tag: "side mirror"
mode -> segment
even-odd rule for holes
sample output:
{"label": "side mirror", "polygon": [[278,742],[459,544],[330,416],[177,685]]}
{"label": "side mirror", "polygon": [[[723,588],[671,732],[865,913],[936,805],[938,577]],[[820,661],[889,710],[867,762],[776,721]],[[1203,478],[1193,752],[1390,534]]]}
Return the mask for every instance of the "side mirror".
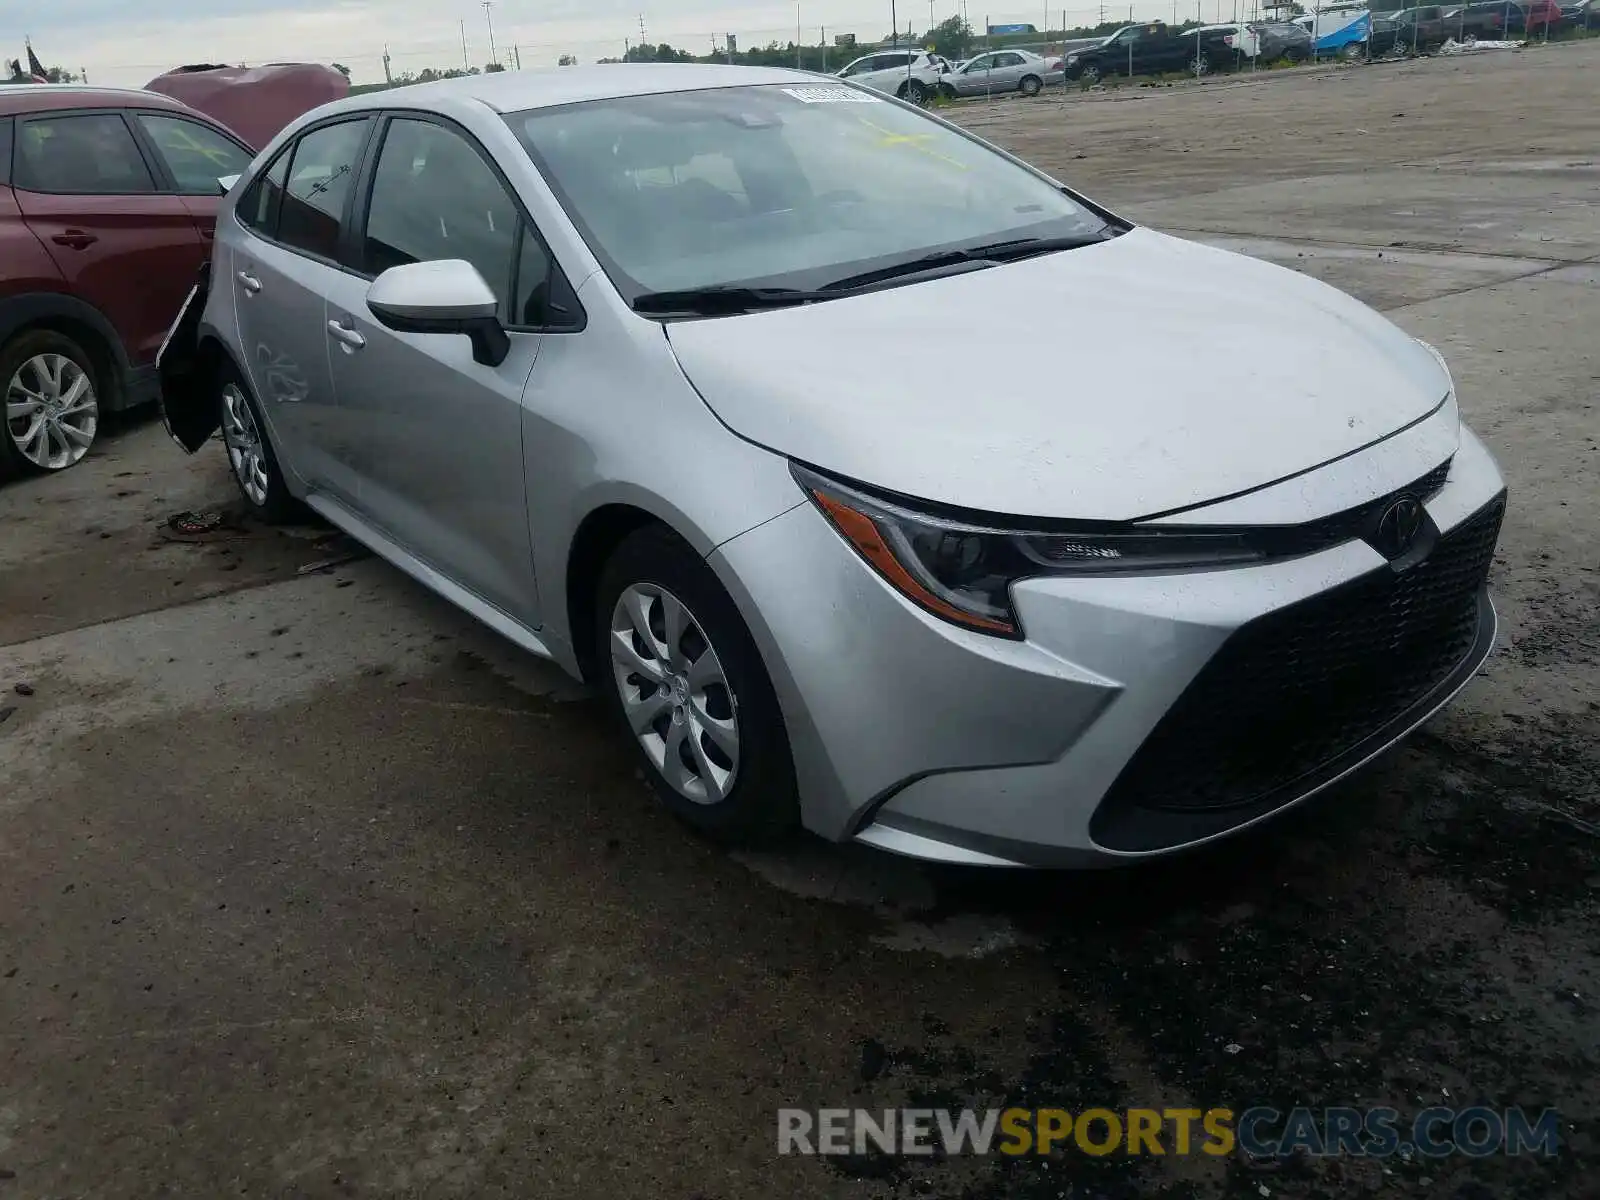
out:
{"label": "side mirror", "polygon": [[398,332],[465,335],[470,339],[475,362],[496,367],[509,355],[510,339],[498,318],[499,302],[475,266],[463,260],[454,259],[413,263],[394,267],[380,274],[367,291],[367,306],[381,324]]}
{"label": "side mirror", "polygon": [[239,174],[231,174],[233,175],[221,176],[217,180],[221,195],[227,195],[237,183],[242,176]]}

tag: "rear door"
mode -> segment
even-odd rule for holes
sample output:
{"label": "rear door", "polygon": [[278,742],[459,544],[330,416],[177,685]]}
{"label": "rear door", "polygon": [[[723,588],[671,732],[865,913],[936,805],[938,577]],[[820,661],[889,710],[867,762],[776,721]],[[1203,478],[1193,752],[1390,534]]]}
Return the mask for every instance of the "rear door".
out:
{"label": "rear door", "polygon": [[214,289],[230,288],[253,389],[287,465],[310,489],[327,491],[353,503],[356,481],[343,466],[342,440],[358,435],[339,419],[330,371],[325,298],[351,270],[341,258],[355,178],[373,121],[366,114],[324,122],[305,131],[248,186],[234,209],[243,233],[222,235],[234,240],[228,260],[232,278],[213,280]]}
{"label": "rear door", "polygon": [[223,197],[220,178],[243,175],[255,154],[238,141],[206,122],[166,112],[132,111],[135,131],[142,136],[147,153],[155,159],[163,189],[181,196],[204,241],[210,243],[214,237],[217,212]]}
{"label": "rear door", "polygon": [[1025,61],[1020,54],[1007,51],[998,53],[994,57],[993,83],[997,90],[1015,90],[1019,83],[1023,72]]}
{"label": "rear door", "polygon": [[12,186],[24,220],[45,246],[74,294],[99,309],[117,330],[132,366],[149,367],[208,253],[191,214],[179,196],[160,194],[158,176],[122,112],[115,110],[63,110],[20,118],[16,123]]}

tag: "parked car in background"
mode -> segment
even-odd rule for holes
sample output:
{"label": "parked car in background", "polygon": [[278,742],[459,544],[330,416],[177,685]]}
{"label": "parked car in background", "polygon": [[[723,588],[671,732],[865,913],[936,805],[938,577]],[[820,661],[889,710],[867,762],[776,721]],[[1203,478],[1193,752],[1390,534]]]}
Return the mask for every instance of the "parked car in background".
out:
{"label": "parked car in background", "polygon": [[968,96],[1017,91],[1025,95],[1037,95],[1045,86],[1062,83],[1063,75],[1059,59],[1049,60],[1032,52],[1020,50],[1001,50],[981,54],[943,75],[940,80],[940,92],[946,95]]}
{"label": "parked car in background", "polygon": [[1181,32],[1177,38],[1183,45],[1182,58],[1188,70],[1197,76],[1234,69],[1257,56],[1258,50],[1258,37],[1249,26],[1236,23],[1225,23],[1195,27]]}
{"label": "parked car in background", "polygon": [[0,385],[5,391],[5,436],[0,439],[0,477],[26,470],[55,471],[75,465],[93,443],[102,414],[156,398],[155,355],[211,247],[221,189],[219,178],[241,174],[254,153],[234,132],[168,97],[149,92],[53,85],[0,87]]}
{"label": "parked car in background", "polygon": [[854,83],[921,105],[937,94],[940,83],[947,73],[948,63],[943,58],[918,50],[893,50],[877,52],[857,59],[838,72],[837,77],[850,79]]}
{"label": "parked car in background", "polygon": [[1386,18],[1380,18],[1365,8],[1354,7],[1314,13],[1294,18],[1292,23],[1302,28],[1312,43],[1312,58],[1336,57],[1348,60],[1380,56],[1393,50],[1397,27]]}
{"label": "parked car in background", "polygon": [[1560,6],[1562,26],[1583,29],[1600,30],[1600,0],[1570,0]]}
{"label": "parked car in background", "polygon": [[[1444,9],[1440,6],[1423,6],[1404,9],[1375,18],[1373,23],[1375,35],[1381,27],[1385,34],[1392,32],[1392,40],[1387,50],[1417,54],[1430,52],[1443,44],[1449,36],[1444,19]],[[1375,54],[1381,52],[1375,44],[1373,48]]]}
{"label": "parked car in background", "polygon": [[[318,109],[279,134],[223,204],[209,292],[198,292],[162,361],[164,414],[176,439],[193,452],[218,428],[244,502],[267,517],[311,508],[496,631],[594,685],[662,806],[727,842],[768,840],[802,824],[823,837],[964,865],[1109,865],[1176,852],[1245,829],[1322,791],[1403,739],[1471,680],[1492,648],[1496,621],[1486,588],[1506,501],[1500,471],[1461,417],[1443,357],[1358,301],[1302,273],[1135,226],[1022,163],[904,105],[792,70],[646,64],[481,75],[360,96]],[[1005,386],[1058,365],[1064,332],[1079,347],[1072,387]],[[933,362],[940,387],[907,386],[906,370]],[[1195,369],[1240,360],[1249,372]]]}
{"label": "parked car in background", "polygon": [[1508,4],[1483,2],[1444,9],[1443,24],[1448,37],[1461,41],[1471,38],[1475,39],[1498,40],[1505,36]]}
{"label": "parked car in background", "polygon": [[311,109],[349,94],[349,77],[333,67],[316,64],[270,64],[253,68],[210,65],[183,66],[153,79],[145,87],[177,99],[231,128],[253,145],[265,145],[286,124]]}
{"label": "parked car in background", "polygon": [[1103,78],[1184,71],[1189,69],[1193,45],[1174,35],[1170,27],[1161,21],[1145,24],[1124,26],[1096,46],[1069,52],[1065,61],[1065,75],[1067,79],[1096,83]]}
{"label": "parked car in background", "polygon": [[1507,15],[1507,32],[1511,34],[1521,34],[1529,36],[1543,36],[1561,24],[1563,17],[1561,6],[1554,0],[1524,0],[1524,3],[1511,3]]}
{"label": "parked car in background", "polygon": [[1257,22],[1249,27],[1257,42],[1257,59],[1263,64],[1285,60],[1291,62],[1303,62],[1311,56],[1312,42],[1310,33],[1306,27],[1291,21],[1278,22]]}

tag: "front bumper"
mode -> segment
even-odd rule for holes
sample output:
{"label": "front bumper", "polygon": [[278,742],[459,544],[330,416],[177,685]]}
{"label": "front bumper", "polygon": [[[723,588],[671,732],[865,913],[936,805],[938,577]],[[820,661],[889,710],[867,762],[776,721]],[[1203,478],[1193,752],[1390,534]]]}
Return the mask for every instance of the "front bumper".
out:
{"label": "front bumper", "polygon": [[[823,836],[943,861],[995,865],[1100,865],[1173,852],[1243,829],[1313,795],[1385,750],[1429,717],[1469,680],[1492,646],[1495,618],[1481,584],[1498,530],[1502,478],[1486,450],[1464,427],[1448,480],[1425,504],[1440,541],[1395,591],[1390,564],[1364,541],[1347,541],[1298,558],[1238,569],[1159,576],[1032,579],[1012,588],[1027,640],[1009,642],[958,629],[913,607],[865,566],[809,503],[724,545],[710,559],[751,625],[777,689],[793,750],[806,825]],[[1411,674],[1380,695],[1351,693],[1351,646],[1372,684],[1371,637],[1390,638]],[[1450,628],[1422,650],[1415,648],[1446,566],[1455,560]],[[1344,620],[1345,600],[1364,597],[1365,608]],[[1282,722],[1269,699],[1286,688]],[[1314,720],[1324,698],[1338,719]]]}

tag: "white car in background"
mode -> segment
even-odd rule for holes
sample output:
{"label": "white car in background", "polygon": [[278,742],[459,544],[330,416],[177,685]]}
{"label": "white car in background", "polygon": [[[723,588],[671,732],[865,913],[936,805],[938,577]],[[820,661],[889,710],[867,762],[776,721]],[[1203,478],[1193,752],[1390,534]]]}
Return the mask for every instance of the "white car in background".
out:
{"label": "white car in background", "polygon": [[857,59],[837,73],[839,77],[883,93],[895,96],[921,106],[938,93],[941,79],[950,67],[945,59],[925,51],[910,49],[897,49],[877,52]]}

